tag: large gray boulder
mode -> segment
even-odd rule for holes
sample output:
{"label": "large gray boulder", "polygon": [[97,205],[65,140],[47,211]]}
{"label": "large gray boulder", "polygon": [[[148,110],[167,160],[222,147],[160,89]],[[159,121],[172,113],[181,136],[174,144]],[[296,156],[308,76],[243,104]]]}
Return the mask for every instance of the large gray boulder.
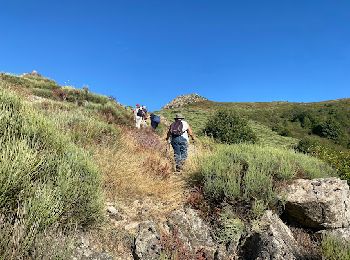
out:
{"label": "large gray boulder", "polygon": [[138,232],[134,242],[133,249],[133,253],[134,259],[148,260],[159,259],[161,251],[160,233],[155,223],[151,221],[147,221],[139,224]]}
{"label": "large gray boulder", "polygon": [[187,250],[198,257],[203,257],[203,259],[229,259],[226,254],[214,241],[211,235],[211,231],[209,227],[199,216],[196,211],[190,208],[185,208],[178,210],[174,211],[169,217],[166,223],[166,226],[170,234],[176,235]]}
{"label": "large gray boulder", "polygon": [[184,258],[189,259],[196,259],[219,260],[234,259],[234,256],[227,257],[225,250],[216,244],[212,238],[209,226],[201,219],[195,210],[188,208],[183,208],[172,212],[167,219],[167,221],[159,225],[161,229],[158,228],[154,222],[150,221],[140,223],[133,247],[133,253],[134,259],[146,260],[155,259],[159,259],[162,253],[171,258],[175,256],[180,259]]}
{"label": "large gray boulder", "polygon": [[266,211],[262,217],[260,221],[260,229],[254,233],[247,239],[245,244],[243,247],[243,254],[242,259],[251,260],[249,259],[260,260],[270,259],[273,260],[287,260],[302,259],[302,253],[290,229],[282,222],[278,216],[271,211]]}
{"label": "large gray boulder", "polygon": [[286,197],[285,212],[289,221],[295,222],[304,227],[318,229],[329,229],[348,227],[350,223],[350,211],[349,207],[350,203],[349,198],[349,187],[346,181],[335,178],[327,178],[323,179],[318,179],[310,180],[300,179],[296,180],[286,188]]}

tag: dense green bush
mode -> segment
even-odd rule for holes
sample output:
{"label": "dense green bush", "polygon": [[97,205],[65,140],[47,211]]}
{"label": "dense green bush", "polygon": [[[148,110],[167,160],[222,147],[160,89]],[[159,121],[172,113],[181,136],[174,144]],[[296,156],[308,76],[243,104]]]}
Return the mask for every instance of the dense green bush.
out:
{"label": "dense green bush", "polygon": [[[27,249],[31,250],[31,245],[39,234],[52,226],[65,228],[87,225],[99,220],[102,216],[102,204],[101,181],[97,170],[83,151],[79,149],[66,137],[58,131],[48,119],[36,112],[16,97],[2,90],[0,94],[0,159],[0,216],[7,216],[0,222],[1,226],[10,223],[21,223],[20,227],[22,231],[17,230],[13,232],[21,232],[26,235],[21,243],[25,243]],[[10,235],[1,233],[2,238]],[[11,229],[0,229],[4,232]]]}
{"label": "dense green bush", "polygon": [[247,144],[236,144],[238,145],[220,146],[214,154],[203,159],[200,169],[205,194],[208,199],[214,202],[241,200],[249,202],[253,200],[259,200],[259,204],[273,205],[276,201],[276,192],[275,187],[278,182],[292,179],[298,177],[312,178],[329,176],[335,174],[334,170],[325,163],[315,158],[290,150]]}
{"label": "dense green bush", "polygon": [[291,131],[290,130],[287,126],[277,125],[276,125],[272,127],[272,130],[278,134],[282,136],[283,136],[287,137],[292,135]]}
{"label": "dense green bush", "polygon": [[231,110],[219,110],[209,119],[204,130],[205,133],[220,142],[229,144],[245,142],[255,143],[257,141],[257,137],[249,126],[247,120],[239,116],[238,114]]}
{"label": "dense green bush", "polygon": [[301,152],[310,154],[324,161],[333,167],[341,178],[346,180],[350,183],[350,151],[344,149],[343,151],[333,147],[324,145],[317,141],[311,138],[304,138],[297,144],[296,150]]}
{"label": "dense green bush", "polygon": [[313,127],[312,132],[315,134],[319,135],[320,137],[324,137],[330,139],[334,141],[339,142],[343,134],[342,131],[340,123],[334,120],[329,119],[329,120],[326,121],[318,124]]}

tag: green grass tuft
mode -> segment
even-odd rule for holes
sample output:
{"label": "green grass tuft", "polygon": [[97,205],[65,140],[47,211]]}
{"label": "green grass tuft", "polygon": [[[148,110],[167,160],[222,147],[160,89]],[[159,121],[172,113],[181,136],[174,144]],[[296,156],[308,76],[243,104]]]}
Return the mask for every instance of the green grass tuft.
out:
{"label": "green grass tuft", "polygon": [[[102,197],[100,176],[97,170],[90,160],[87,154],[73,144],[68,137],[58,131],[54,124],[44,116],[39,114],[33,109],[15,96],[1,89],[0,94],[0,154],[1,158],[0,163],[0,216],[6,216],[6,221],[13,223],[19,220],[26,235],[22,242],[28,244],[25,250],[30,250],[30,245],[40,233],[53,226],[65,229],[80,226],[85,226],[99,221],[102,217]],[[0,234],[4,236],[9,236],[9,234]],[[0,255],[5,255],[3,251]]]}

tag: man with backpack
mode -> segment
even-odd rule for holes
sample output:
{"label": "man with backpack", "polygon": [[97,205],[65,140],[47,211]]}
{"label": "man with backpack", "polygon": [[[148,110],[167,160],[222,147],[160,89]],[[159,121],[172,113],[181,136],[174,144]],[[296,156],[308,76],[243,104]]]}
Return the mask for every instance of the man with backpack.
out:
{"label": "man with backpack", "polygon": [[136,108],[134,110],[134,116],[136,128],[140,129],[143,118],[143,114],[142,107],[141,108],[139,104],[136,104]]}
{"label": "man with backpack", "polygon": [[141,106],[141,113],[142,111],[141,115],[142,119],[141,126],[143,127],[147,127],[148,112],[146,106]]}
{"label": "man with backpack", "polygon": [[193,140],[194,140],[194,136],[192,130],[187,122],[183,120],[184,118],[181,114],[177,114],[175,118],[174,117],[174,121],[169,128],[166,139],[168,141],[170,137],[171,139],[171,144],[173,148],[176,167],[176,171],[178,172],[182,170],[184,164],[187,158],[187,153],[189,141],[189,136]]}
{"label": "man with backpack", "polygon": [[153,113],[150,114],[151,126],[154,131],[158,126],[160,122],[160,116],[156,115]]}

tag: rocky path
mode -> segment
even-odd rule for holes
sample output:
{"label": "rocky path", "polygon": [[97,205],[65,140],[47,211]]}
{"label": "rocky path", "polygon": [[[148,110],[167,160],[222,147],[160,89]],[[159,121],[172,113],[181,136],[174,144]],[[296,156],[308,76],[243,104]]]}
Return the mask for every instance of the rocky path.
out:
{"label": "rocky path", "polygon": [[[104,226],[92,232],[80,234],[80,243],[77,250],[76,259],[98,259],[102,260],[117,259],[123,260],[134,259],[131,249],[140,227],[145,223],[164,223],[172,212],[183,209],[189,192],[187,181],[187,171],[180,174],[172,174],[163,181],[166,185],[165,194],[161,194],[160,198],[155,197],[153,193],[141,199],[131,200],[126,201],[122,200],[113,202],[107,200],[105,204],[106,218],[107,220]],[[190,158],[195,156],[196,149],[191,144],[190,151]]]}

